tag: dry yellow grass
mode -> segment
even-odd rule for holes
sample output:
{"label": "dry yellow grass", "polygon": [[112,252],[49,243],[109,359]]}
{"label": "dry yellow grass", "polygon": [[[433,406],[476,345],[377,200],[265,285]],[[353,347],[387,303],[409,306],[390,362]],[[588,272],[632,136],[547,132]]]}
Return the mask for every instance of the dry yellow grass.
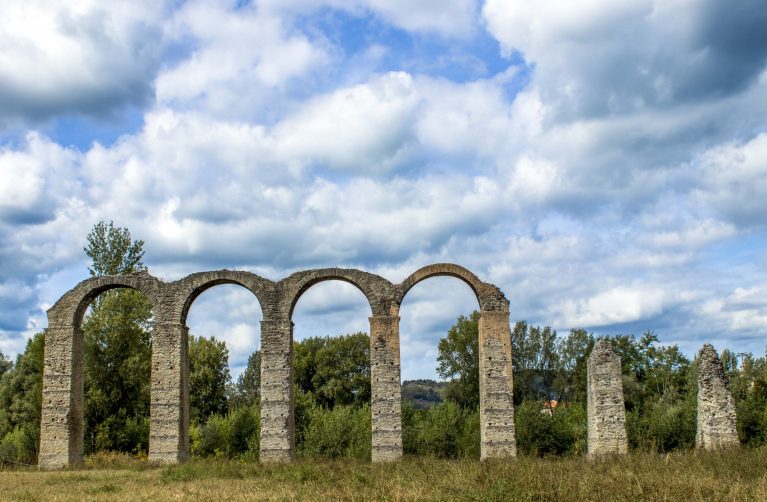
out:
{"label": "dry yellow grass", "polygon": [[0,470],[0,497],[4,500],[33,501],[106,500],[214,500],[218,501],[263,500],[588,500],[603,502],[618,500],[683,500],[688,502],[718,500],[767,500],[767,448],[712,453],[682,452],[669,455],[637,454],[594,461],[582,458],[546,459],[523,458],[510,462],[449,461],[423,458],[409,458],[397,463],[374,465],[360,462],[304,460],[291,465],[262,465],[222,460],[214,461],[196,460],[184,465],[164,467],[107,456],[95,459],[82,469],[53,472],[30,470]]}

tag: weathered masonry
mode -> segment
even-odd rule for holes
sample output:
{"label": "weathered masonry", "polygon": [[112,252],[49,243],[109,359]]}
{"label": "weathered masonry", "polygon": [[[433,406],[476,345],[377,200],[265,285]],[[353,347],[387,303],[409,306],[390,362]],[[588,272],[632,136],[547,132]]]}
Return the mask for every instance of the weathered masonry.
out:
{"label": "weathered masonry", "polygon": [[697,405],[697,424],[696,447],[708,450],[739,446],[739,441],[736,428],[736,406],[732,395],[729,389],[723,366],[713,346],[706,343],[699,352],[698,388]]}
{"label": "weathered masonry", "polygon": [[184,462],[189,456],[189,386],[187,314],[192,303],[205,290],[220,284],[237,284],[251,291],[260,303],[263,315],[261,326],[261,428],[260,457],[262,462],[285,462],[293,460],[295,453],[294,407],[292,368],[293,309],[303,293],[319,282],[333,280],[347,281],[362,291],[370,304],[372,461],[396,460],[402,456],[399,319],[399,308],[407,292],[419,282],[434,276],[454,276],[466,282],[476,295],[481,313],[479,325],[481,458],[512,457],[516,455],[512,392],[512,370],[508,300],[496,286],[481,281],[470,271],[455,264],[433,264],[420,269],[399,284],[394,284],[379,276],[358,270],[333,268],[302,271],[276,282],[245,272],[224,270],[192,274],[178,281],[167,283],[145,273],[89,278],[69,291],[48,311],[48,327],[45,334],[45,352],[39,466],[47,468],[58,468],[83,462],[83,334],[81,325],[84,313],[94,298],[106,290],[128,288],[142,292],[151,302],[154,320],[151,369],[151,393],[149,459],[166,463]]}
{"label": "weathered masonry", "polygon": [[588,426],[588,455],[617,454],[626,453],[628,449],[627,436],[625,424],[625,411],[620,357],[612,350],[610,343],[606,340],[597,340],[587,361],[587,404]]}

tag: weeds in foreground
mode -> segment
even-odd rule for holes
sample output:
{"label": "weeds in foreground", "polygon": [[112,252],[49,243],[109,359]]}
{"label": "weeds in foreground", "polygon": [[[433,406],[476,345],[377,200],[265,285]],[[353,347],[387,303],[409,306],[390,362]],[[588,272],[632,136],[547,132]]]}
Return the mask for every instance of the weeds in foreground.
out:
{"label": "weeds in foreground", "polygon": [[178,498],[188,500],[528,500],[715,500],[767,500],[767,448],[712,452],[685,451],[668,454],[636,453],[593,460],[582,458],[545,458],[521,457],[517,460],[484,462],[408,457],[399,462],[378,464],[356,461],[302,460],[290,465],[260,464],[234,460],[195,459],[184,465],[155,466],[145,460],[116,455],[90,456],[83,469],[49,472],[26,470],[8,470],[0,472],[4,490],[3,498],[10,500],[150,500]]}

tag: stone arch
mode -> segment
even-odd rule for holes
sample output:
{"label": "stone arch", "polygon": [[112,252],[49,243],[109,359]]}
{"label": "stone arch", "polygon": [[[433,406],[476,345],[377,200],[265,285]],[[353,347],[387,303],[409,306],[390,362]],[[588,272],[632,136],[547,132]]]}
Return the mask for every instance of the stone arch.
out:
{"label": "stone arch", "polygon": [[480,316],[478,325],[480,422],[480,450],[482,459],[510,457],[516,456],[516,447],[514,425],[511,335],[509,320],[509,303],[499,288],[489,283],[482,282],[474,273],[459,265],[447,263],[439,263],[426,266],[413,273],[397,286],[395,302],[399,306],[408,292],[417,284],[431,277],[440,276],[452,276],[464,281],[474,292],[480,307]]}
{"label": "stone arch", "polygon": [[242,271],[220,270],[192,274],[172,284],[176,292],[176,298],[175,307],[172,313],[172,322],[177,322],[185,325],[189,310],[194,301],[204,292],[218,285],[227,284],[233,284],[241,286],[253,293],[259,302],[262,311],[265,316],[269,305],[269,296],[274,286],[273,282],[250,272]]}
{"label": "stone arch", "polygon": [[148,298],[154,311],[157,303],[157,292],[159,288],[159,280],[155,278],[146,272],[140,272],[135,274],[125,275],[113,275],[94,277],[84,280],[66,293],[48,310],[49,325],[80,327],[85,312],[94,299],[104,292],[113,289],[132,289],[138,291]]}
{"label": "stone arch", "polygon": [[45,344],[39,463],[41,467],[60,467],[83,462],[84,424],[84,391],[83,386],[84,346],[84,336],[81,326],[84,314],[90,304],[100,294],[111,289],[126,288],[141,292],[149,300],[154,317],[158,315],[160,308],[158,304],[159,292],[163,284],[145,271],[135,274],[94,277],[83,281],[66,293],[48,311],[48,327],[45,331]]}
{"label": "stone arch", "polygon": [[439,276],[448,276],[458,278],[468,285],[476,296],[481,311],[508,310],[508,302],[500,289],[491,284],[483,282],[472,272],[460,265],[449,263],[438,263],[425,266],[411,274],[397,286],[397,293],[395,299],[396,305],[400,305],[407,293],[417,284],[429,278]]}
{"label": "stone arch", "polygon": [[312,286],[321,282],[332,280],[338,280],[352,284],[364,294],[370,306],[372,315],[382,315],[387,313],[391,303],[393,285],[387,280],[377,275],[354,269],[326,268],[296,272],[279,283],[283,292],[283,300],[280,310],[287,318],[291,318],[296,304],[302,295]]}

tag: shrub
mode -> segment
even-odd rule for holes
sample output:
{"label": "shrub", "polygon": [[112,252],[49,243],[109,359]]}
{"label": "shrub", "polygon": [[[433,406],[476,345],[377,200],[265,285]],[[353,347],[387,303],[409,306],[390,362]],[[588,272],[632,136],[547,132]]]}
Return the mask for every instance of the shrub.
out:
{"label": "shrub", "polygon": [[38,430],[28,425],[17,427],[12,431],[5,435],[0,443],[0,463],[5,464],[24,464],[35,465],[37,461],[39,435],[34,433]]}
{"label": "shrub", "polygon": [[365,460],[370,458],[371,452],[371,412],[368,404],[360,407],[350,406],[339,406],[329,409],[315,405],[305,409],[304,426],[301,443],[298,445],[300,453],[307,456],[319,456],[333,458],[353,458]]}
{"label": "shrub", "polygon": [[557,407],[551,414],[542,413],[543,407],[541,401],[524,401],[517,410],[515,419],[517,444],[519,453],[538,456],[555,455],[575,455],[583,453],[586,448],[586,436],[587,432],[586,415],[584,408],[577,404]]}
{"label": "shrub", "polygon": [[251,406],[244,406],[231,411],[225,415],[212,415],[204,425],[193,424],[190,428],[191,451],[193,455],[204,457],[248,458],[253,460],[258,459],[260,424],[260,408],[256,405]]}
{"label": "shrub", "polygon": [[416,410],[409,404],[403,406],[403,449],[406,454],[428,455],[441,458],[479,458],[480,438],[479,416],[478,411],[465,410],[453,401],[447,401],[428,409]]}

